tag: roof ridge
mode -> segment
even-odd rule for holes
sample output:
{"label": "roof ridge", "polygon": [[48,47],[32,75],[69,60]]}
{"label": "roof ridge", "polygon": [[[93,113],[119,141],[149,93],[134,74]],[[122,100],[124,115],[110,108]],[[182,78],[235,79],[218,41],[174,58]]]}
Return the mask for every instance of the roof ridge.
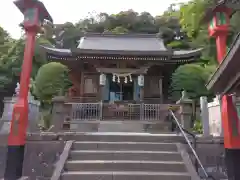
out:
{"label": "roof ridge", "polygon": [[121,37],[128,38],[157,38],[161,39],[162,38],[158,37],[158,34],[148,34],[132,33],[125,33],[117,34],[109,32],[105,33],[98,33],[86,32],[85,34],[84,32],[84,37],[108,37],[123,38]]}

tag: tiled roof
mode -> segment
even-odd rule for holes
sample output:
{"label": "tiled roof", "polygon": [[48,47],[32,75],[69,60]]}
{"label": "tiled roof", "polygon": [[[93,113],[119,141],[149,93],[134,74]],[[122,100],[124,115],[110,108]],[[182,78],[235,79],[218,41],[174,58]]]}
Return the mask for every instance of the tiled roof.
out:
{"label": "tiled roof", "polygon": [[95,34],[90,34],[81,38],[79,42],[78,48],[81,49],[90,49],[99,50],[128,51],[144,51],[148,52],[155,51],[168,51],[168,49],[166,48],[162,39],[157,37],[154,33],[154,35],[150,35],[146,34],[145,35],[139,34],[135,35],[127,34],[121,34],[117,35],[109,34],[101,34],[103,35]]}

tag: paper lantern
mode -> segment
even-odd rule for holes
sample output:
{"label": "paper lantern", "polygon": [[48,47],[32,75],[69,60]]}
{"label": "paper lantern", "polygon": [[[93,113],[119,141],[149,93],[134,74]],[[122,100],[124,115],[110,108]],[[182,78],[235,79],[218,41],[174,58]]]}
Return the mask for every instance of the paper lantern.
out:
{"label": "paper lantern", "polygon": [[99,83],[101,86],[105,86],[106,82],[106,75],[105,74],[101,74],[100,77]]}
{"label": "paper lantern", "polygon": [[138,85],[142,87],[143,85],[144,87],[144,76],[143,75],[139,75],[138,78]]}

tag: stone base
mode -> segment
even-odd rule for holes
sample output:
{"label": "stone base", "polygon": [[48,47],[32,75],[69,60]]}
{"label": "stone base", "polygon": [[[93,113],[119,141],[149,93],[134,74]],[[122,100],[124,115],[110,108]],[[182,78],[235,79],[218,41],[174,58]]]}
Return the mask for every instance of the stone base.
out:
{"label": "stone base", "polygon": [[101,122],[100,123],[98,127],[98,132],[143,132],[143,128],[141,124],[133,122],[114,121],[106,121],[104,122],[105,121]]}
{"label": "stone base", "polygon": [[240,163],[240,149],[225,149],[225,160],[227,169],[228,179],[231,180],[240,180],[240,169],[239,171]]}
{"label": "stone base", "polygon": [[22,171],[23,167],[24,155],[25,145],[16,145],[14,146],[8,146],[8,148],[6,158],[7,158],[5,171],[4,178],[7,180],[11,180],[18,179],[22,177]]}
{"label": "stone base", "polygon": [[[35,140],[28,142],[27,143],[25,150],[25,155],[23,172],[23,176],[25,176],[29,177],[29,180],[47,180],[51,179],[52,174],[55,167],[56,162],[59,160],[59,156],[62,152],[64,147],[64,141],[57,141],[55,137],[54,140],[49,140],[43,141],[39,140]],[[7,149],[6,143],[5,136],[0,135],[0,180],[4,177],[6,161],[6,157]],[[34,138],[38,137],[37,139],[41,138],[40,134],[36,134]]]}
{"label": "stone base", "polygon": [[154,133],[154,132],[158,133],[169,132],[171,131],[171,123],[165,122],[154,122],[134,121],[118,121],[112,120],[114,121],[105,121],[85,122],[80,122],[75,124],[71,124],[70,126],[70,130],[72,131],[83,132],[150,132]]}

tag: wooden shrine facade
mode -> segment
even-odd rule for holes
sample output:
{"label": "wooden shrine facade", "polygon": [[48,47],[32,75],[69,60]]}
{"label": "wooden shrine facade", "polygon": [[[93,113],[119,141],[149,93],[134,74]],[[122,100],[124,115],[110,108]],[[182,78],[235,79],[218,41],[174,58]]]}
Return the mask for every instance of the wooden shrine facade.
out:
{"label": "wooden shrine facade", "polygon": [[[67,66],[70,70],[70,77],[73,84],[66,96],[66,103],[86,103],[91,103],[95,110],[100,106],[93,103],[102,103],[106,105],[124,105],[134,108],[141,109],[140,104],[146,104],[145,108],[150,107],[147,105],[153,105],[155,110],[160,108],[156,105],[169,103],[168,96],[168,91],[170,83],[170,77],[173,72],[179,65],[194,62],[201,56],[201,49],[193,50],[184,50],[174,51],[165,47],[163,40],[155,35],[141,34],[121,34],[117,35],[111,34],[85,34],[79,41],[79,45],[75,48],[68,49],[48,47],[43,47],[46,55],[49,61],[54,61],[59,62]],[[87,104],[88,108],[92,105]]]}
{"label": "wooden shrine facade", "polygon": [[[173,71],[181,64],[194,62],[201,54],[201,50],[175,51],[169,49],[164,46],[163,40],[154,35],[142,35],[122,34],[118,35],[108,34],[87,34],[80,39],[78,47],[70,49],[61,49],[45,47],[44,48],[47,58],[51,61],[57,61],[69,67],[70,71],[70,75],[73,85],[69,90],[68,96],[79,101],[102,101],[106,102],[125,101],[147,101],[153,103],[163,103],[168,101],[168,90],[170,81],[170,77]],[[99,82],[101,77],[105,78],[104,85]],[[138,83],[141,78],[144,83],[142,86]]]}

